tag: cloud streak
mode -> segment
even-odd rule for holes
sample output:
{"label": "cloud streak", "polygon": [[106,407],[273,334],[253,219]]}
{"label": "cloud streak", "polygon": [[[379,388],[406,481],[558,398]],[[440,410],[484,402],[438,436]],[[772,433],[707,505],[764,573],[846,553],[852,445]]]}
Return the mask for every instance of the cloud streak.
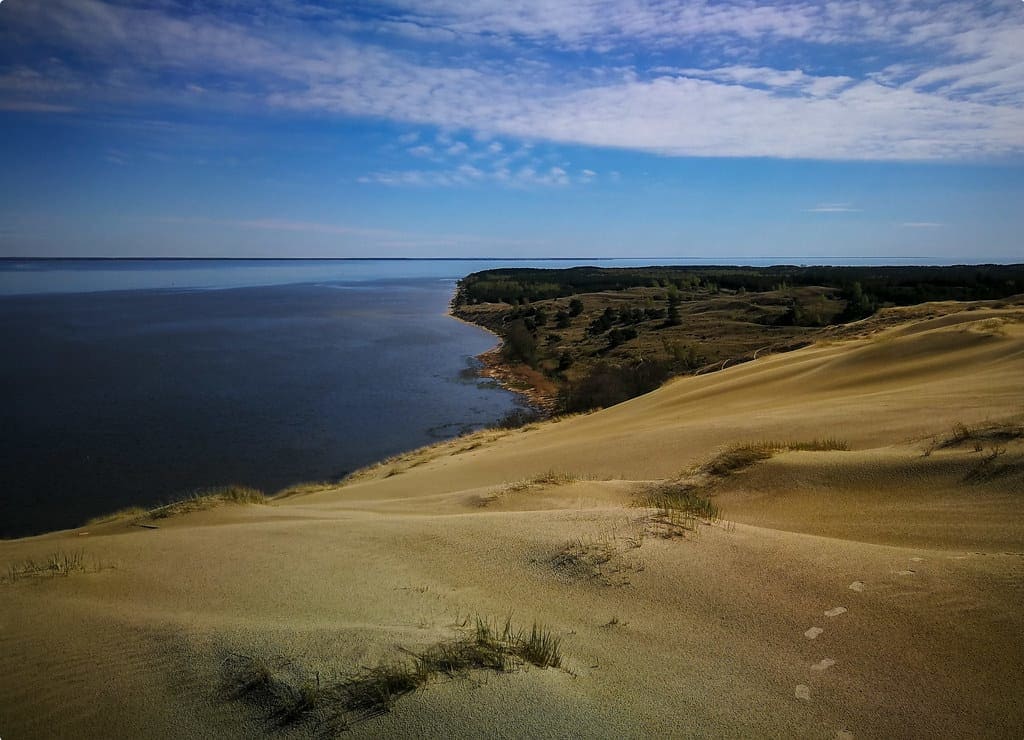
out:
{"label": "cloud streak", "polygon": [[812,208],[805,209],[805,212],[812,213],[844,213],[861,212],[862,209],[854,207],[848,203],[827,203],[820,204]]}
{"label": "cloud streak", "polygon": [[[38,59],[0,71],[0,108],[43,111],[97,104],[191,105],[198,94],[209,104],[235,109],[381,119],[495,136],[651,152],[668,156],[755,157],[843,160],[991,160],[1024,154],[1024,14],[1018,9],[941,2],[925,7],[909,1],[771,5],[737,1],[709,3],[570,1],[553,8],[542,1],[463,3],[446,0],[388,3],[361,14],[293,1],[255,10],[256,18],[239,16],[233,3],[214,4],[200,13],[171,1],[146,6],[127,6],[94,0],[53,0],[12,7],[0,43],[15,51],[32,42],[60,47],[86,63],[79,70]],[[634,63],[566,67],[560,52],[641,50],[685,62],[647,67]],[[852,49],[868,46],[846,69],[812,69],[796,61],[823,44]],[[449,179],[483,179],[468,171],[448,173]],[[878,58],[888,48],[899,50],[899,60]],[[409,151],[428,157],[427,145],[419,144]],[[383,43],[400,36],[406,45]]]}

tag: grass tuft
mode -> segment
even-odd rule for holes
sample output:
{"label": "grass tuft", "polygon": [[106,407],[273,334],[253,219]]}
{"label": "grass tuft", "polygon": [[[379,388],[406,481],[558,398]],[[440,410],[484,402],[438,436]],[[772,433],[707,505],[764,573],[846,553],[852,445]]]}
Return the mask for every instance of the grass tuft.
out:
{"label": "grass tuft", "polygon": [[566,485],[580,480],[580,476],[573,473],[561,471],[556,471],[552,469],[540,474],[509,484],[504,491],[511,493],[522,492],[535,488],[545,486],[551,486]]}
{"label": "grass tuft", "polygon": [[260,490],[245,486],[231,485],[196,490],[182,498],[148,510],[137,507],[130,507],[113,513],[92,518],[84,526],[95,526],[113,521],[124,520],[134,524],[144,520],[155,520],[208,509],[224,504],[250,504],[261,505],[269,503],[268,497]]}
{"label": "grass tuft", "polygon": [[737,445],[720,452],[698,468],[698,472],[718,477],[723,477],[744,469],[758,462],[768,459],[781,452],[792,451],[848,451],[850,446],[844,441],[832,437],[807,441],[763,441],[758,443]]}
{"label": "grass tuft", "polygon": [[339,481],[323,480],[325,481],[313,481],[294,484],[278,491],[268,498],[276,501],[318,492],[340,488],[345,484]]}
{"label": "grass tuft", "polygon": [[720,509],[710,498],[717,481],[744,470],[781,452],[794,451],[848,451],[850,446],[844,441],[833,437],[806,441],[780,441],[770,440],[733,446],[722,450],[703,463],[682,472],[677,479],[659,482],[641,489],[637,505],[656,510],[653,519],[662,537],[684,536],[687,532],[695,532],[697,522],[715,523],[721,519]]}
{"label": "grass tuft", "polygon": [[114,566],[111,564],[102,562],[89,557],[81,550],[68,552],[63,550],[53,552],[43,559],[28,558],[8,565],[7,571],[0,579],[0,583],[12,583],[22,580],[37,578],[68,577],[74,573],[96,572]]}
{"label": "grass tuft", "polygon": [[950,435],[939,442],[937,446],[941,448],[955,447],[969,441],[979,443],[994,443],[1010,441],[1024,437],[1024,425],[1008,423],[1001,423],[971,426],[958,422],[953,427]]}
{"label": "grass tuft", "polygon": [[708,497],[702,494],[700,488],[691,484],[677,481],[659,483],[649,487],[641,496],[638,502],[640,506],[656,510],[652,518],[660,535],[667,538],[686,535],[684,533],[695,531],[698,521],[715,522],[721,517],[719,507]]}
{"label": "grass tuft", "polygon": [[145,516],[149,512],[145,509],[137,506],[131,506],[103,515],[91,518],[85,524],[85,526],[97,526],[114,521],[123,520],[136,520]]}
{"label": "grass tuft", "polygon": [[458,677],[474,670],[510,671],[526,663],[544,668],[561,666],[560,639],[544,626],[534,623],[528,632],[515,630],[509,617],[502,625],[477,617],[473,630],[457,639],[436,644],[421,653],[406,652],[412,660],[384,662],[333,681],[321,681],[321,674],[301,670],[289,661],[269,662],[261,658],[238,654],[230,654],[222,664],[221,696],[229,700],[245,700],[260,707],[270,719],[283,726],[307,723],[320,730],[331,732],[346,730],[352,725],[388,713],[398,699],[420,689],[436,676]]}

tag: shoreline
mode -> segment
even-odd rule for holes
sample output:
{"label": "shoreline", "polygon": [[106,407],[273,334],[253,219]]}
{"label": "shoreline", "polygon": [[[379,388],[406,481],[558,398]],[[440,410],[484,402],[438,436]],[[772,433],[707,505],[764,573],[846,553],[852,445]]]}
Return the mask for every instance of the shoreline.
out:
{"label": "shoreline", "polygon": [[479,377],[493,380],[503,389],[521,397],[529,408],[538,412],[544,420],[554,416],[557,404],[557,395],[552,392],[546,392],[534,383],[537,372],[524,366],[511,364],[504,361],[502,355],[505,344],[503,337],[488,327],[468,320],[456,314],[450,303],[446,315],[462,323],[485,331],[495,337],[497,344],[488,350],[474,357],[482,364],[478,372]]}

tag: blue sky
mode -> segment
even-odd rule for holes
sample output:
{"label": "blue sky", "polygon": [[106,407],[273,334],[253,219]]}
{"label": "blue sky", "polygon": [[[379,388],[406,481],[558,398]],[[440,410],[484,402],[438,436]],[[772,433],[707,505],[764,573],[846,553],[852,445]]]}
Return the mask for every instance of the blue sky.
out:
{"label": "blue sky", "polygon": [[792,258],[901,257],[957,261],[1024,261],[1024,2],[1007,0],[988,2],[832,2],[529,0],[346,2],[199,0],[1,0],[0,13],[0,256],[423,256]]}

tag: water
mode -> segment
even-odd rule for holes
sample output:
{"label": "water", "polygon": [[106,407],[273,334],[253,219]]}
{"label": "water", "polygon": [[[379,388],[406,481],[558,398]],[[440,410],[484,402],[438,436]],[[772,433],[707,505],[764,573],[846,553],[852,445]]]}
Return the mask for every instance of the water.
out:
{"label": "water", "polygon": [[[220,275],[219,290],[146,289],[93,292],[40,291],[43,277],[66,288],[83,283],[95,289],[95,264],[83,267],[84,278],[64,263],[55,276],[34,264],[31,293],[0,297],[0,341],[7,350],[0,366],[0,392],[4,410],[0,437],[0,537],[20,536],[80,524],[89,517],[130,505],[154,505],[194,488],[237,482],[273,491],[298,481],[338,478],[345,472],[396,453],[493,423],[516,406],[517,397],[475,377],[472,358],[495,344],[492,334],[449,318],[445,312],[453,290],[452,280],[420,277],[234,287],[249,269],[214,263],[203,267],[203,276]],[[154,275],[172,274],[178,283],[181,271],[148,265],[139,283],[150,286]],[[105,263],[102,273],[120,272],[120,288],[136,268]],[[265,266],[257,271],[262,283],[268,273]]]}
{"label": "water", "polygon": [[491,424],[515,407],[518,398],[475,377],[473,358],[495,344],[494,336],[445,315],[456,279],[470,272],[497,266],[643,265],[673,260],[576,260],[572,261],[380,260],[305,261],[125,260],[0,261],[0,341],[6,352],[0,364],[0,492],[0,538],[78,525],[90,517],[130,505],[154,505],[198,487],[238,482],[272,491],[299,481],[338,478],[351,470],[399,452]]}

